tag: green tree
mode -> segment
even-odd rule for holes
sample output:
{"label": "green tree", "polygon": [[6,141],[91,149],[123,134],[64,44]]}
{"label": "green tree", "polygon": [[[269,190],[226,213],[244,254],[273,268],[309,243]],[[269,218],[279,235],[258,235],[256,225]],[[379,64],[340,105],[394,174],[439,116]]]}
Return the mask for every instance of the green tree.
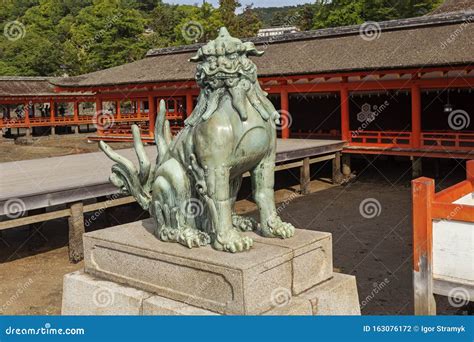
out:
{"label": "green tree", "polygon": [[79,12],[74,23],[70,26],[69,37],[64,45],[64,64],[69,74],[80,74],[123,64],[143,57],[148,47],[146,40],[143,35],[145,21],[138,10],[126,8],[120,0],[95,0],[92,5],[84,8]]}

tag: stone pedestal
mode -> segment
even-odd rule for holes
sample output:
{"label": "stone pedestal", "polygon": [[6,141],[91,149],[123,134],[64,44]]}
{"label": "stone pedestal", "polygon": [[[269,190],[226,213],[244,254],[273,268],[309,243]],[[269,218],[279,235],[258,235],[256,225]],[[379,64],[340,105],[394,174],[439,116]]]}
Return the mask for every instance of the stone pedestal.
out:
{"label": "stone pedestal", "polygon": [[84,271],[65,275],[62,314],[95,315],[99,314],[166,315],[269,315],[360,314],[355,277],[333,273],[331,234],[298,229],[293,238],[285,240],[263,238],[253,233],[248,233],[255,241],[253,248],[248,252],[233,254],[215,251],[210,247],[190,249],[178,244],[159,241],[153,234],[153,223],[151,219],[84,234]]}

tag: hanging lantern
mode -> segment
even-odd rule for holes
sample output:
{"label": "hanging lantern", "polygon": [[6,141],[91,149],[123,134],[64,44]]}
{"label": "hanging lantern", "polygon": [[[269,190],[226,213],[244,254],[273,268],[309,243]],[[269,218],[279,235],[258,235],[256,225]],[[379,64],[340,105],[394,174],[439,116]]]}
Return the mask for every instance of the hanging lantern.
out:
{"label": "hanging lantern", "polygon": [[447,91],[447,102],[444,106],[443,109],[444,113],[450,113],[452,112],[454,108],[453,107],[450,103],[449,96],[449,88]]}

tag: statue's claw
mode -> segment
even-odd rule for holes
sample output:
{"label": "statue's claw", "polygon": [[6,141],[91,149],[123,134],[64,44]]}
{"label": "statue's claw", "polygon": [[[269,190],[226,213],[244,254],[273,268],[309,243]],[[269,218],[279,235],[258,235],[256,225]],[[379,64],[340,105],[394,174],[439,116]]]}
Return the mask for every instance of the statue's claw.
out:
{"label": "statue's claw", "polygon": [[257,229],[258,225],[257,221],[250,217],[247,217],[235,214],[232,214],[232,219],[233,227],[241,231],[252,231]]}
{"label": "statue's claw", "polygon": [[285,239],[293,236],[295,232],[295,228],[292,224],[282,221],[280,217],[276,215],[273,215],[267,220],[265,225],[263,225],[259,228],[259,232],[266,237],[277,237]]}
{"label": "statue's claw", "polygon": [[253,244],[253,240],[249,237],[245,236],[241,236],[234,230],[230,229],[224,233],[220,233],[217,237],[214,243],[214,248],[218,250],[223,251],[234,253],[249,250]]}
{"label": "statue's claw", "polygon": [[167,227],[162,227],[159,234],[159,237],[162,241],[177,242],[189,248],[199,247],[207,245],[210,243],[210,238],[208,234],[204,232],[194,229],[188,227],[179,229],[175,229]]}

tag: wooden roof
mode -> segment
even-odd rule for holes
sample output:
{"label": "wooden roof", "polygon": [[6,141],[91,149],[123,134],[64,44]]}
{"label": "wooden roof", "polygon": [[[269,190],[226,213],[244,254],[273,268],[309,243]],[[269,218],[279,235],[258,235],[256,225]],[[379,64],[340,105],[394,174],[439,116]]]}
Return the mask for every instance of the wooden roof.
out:
{"label": "wooden roof", "polygon": [[[50,77],[16,76],[0,76],[0,98],[13,97],[44,97],[71,96],[71,92],[55,92],[55,86],[50,81],[54,78]],[[78,95],[92,95],[92,93],[85,94],[84,92]]]}
{"label": "wooden roof", "polygon": [[[380,27],[380,35],[374,40],[365,39],[360,33],[362,26],[352,26],[296,33],[272,38],[264,37],[252,39],[260,49],[267,51],[263,57],[253,59],[257,65],[260,77],[333,73],[447,66],[470,65],[474,63],[474,27],[471,23],[473,12],[458,12],[401,20],[397,20],[378,23]],[[181,47],[151,50],[144,59],[131,63],[79,76],[52,80],[53,83],[63,88],[72,87],[81,88],[144,83],[156,83],[174,81],[194,80],[195,65],[187,61],[201,45],[196,44]]]}

